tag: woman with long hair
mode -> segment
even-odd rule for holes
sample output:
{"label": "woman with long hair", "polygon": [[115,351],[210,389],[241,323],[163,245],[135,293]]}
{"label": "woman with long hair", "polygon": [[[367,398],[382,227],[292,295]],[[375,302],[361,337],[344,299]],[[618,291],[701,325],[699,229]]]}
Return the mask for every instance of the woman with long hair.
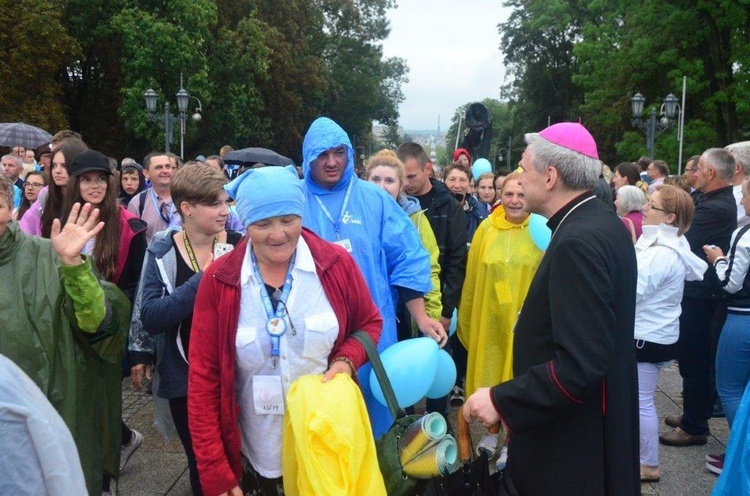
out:
{"label": "woman with long hair", "polygon": [[22,199],[18,209],[14,213],[14,219],[21,219],[25,213],[38,198],[41,191],[47,184],[47,177],[44,172],[38,171],[28,173],[25,180]]}
{"label": "woman with long hair", "polygon": [[[107,157],[98,151],[88,150],[76,155],[66,167],[70,175],[63,196],[63,212],[69,212],[75,204],[90,204],[99,210],[99,220],[105,222],[102,230],[84,246],[82,253],[89,256],[93,265],[104,279],[117,285],[132,303],[139,278],[146,247],[145,235],[146,223],[118,204],[116,185]],[[131,429],[121,420],[121,449],[120,470],[122,470],[130,457],[141,445],[144,437],[138,432]],[[103,481],[104,491],[109,489],[111,474],[105,474]],[[127,371],[128,362],[126,358],[123,372]]]}
{"label": "woman with long hair", "polygon": [[84,253],[92,258],[93,263],[104,279],[115,284],[133,301],[146,249],[145,233],[146,223],[117,203],[117,187],[107,157],[95,150],[88,150],[75,156],[67,169],[70,174],[63,197],[63,211],[69,211],[74,203],[89,203],[99,209],[99,219],[105,223],[103,230],[84,248]]}
{"label": "woman with long hair", "polygon": [[63,200],[64,192],[70,176],[68,166],[76,155],[88,149],[87,145],[79,139],[69,139],[56,146],[52,151],[52,158],[49,184],[47,188],[41,191],[36,201],[26,212],[19,222],[19,227],[27,234],[49,238],[52,225],[54,219],[63,219]]}

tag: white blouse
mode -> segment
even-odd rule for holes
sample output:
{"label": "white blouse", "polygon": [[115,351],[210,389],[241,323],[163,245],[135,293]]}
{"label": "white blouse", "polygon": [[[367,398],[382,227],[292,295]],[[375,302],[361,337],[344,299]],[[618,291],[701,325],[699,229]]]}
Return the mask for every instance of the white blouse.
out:
{"label": "white blouse", "polygon": [[260,294],[261,281],[255,279],[251,257],[251,243],[248,244],[241,272],[241,302],[236,342],[236,380],[235,387],[240,409],[239,419],[242,441],[242,452],[261,476],[268,478],[282,477],[282,439],[283,415],[265,414],[256,414],[255,409],[253,384],[255,376],[276,376],[281,378],[284,401],[292,382],[303,375],[324,373],[328,366],[328,358],[339,332],[338,320],[319,280],[312,255],[304,239],[299,237],[295,265],[292,271],[293,284],[286,303],[288,311],[286,332],[280,339],[280,355],[275,369],[271,355],[271,339],[265,328],[267,317]]}

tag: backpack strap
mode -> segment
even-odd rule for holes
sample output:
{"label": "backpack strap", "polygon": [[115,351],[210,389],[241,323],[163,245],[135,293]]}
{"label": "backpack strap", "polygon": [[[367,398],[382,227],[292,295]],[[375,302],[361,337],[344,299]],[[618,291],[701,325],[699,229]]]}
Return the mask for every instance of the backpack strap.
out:
{"label": "backpack strap", "polygon": [[139,214],[138,213],[139,217],[142,217],[145,206],[146,200],[146,194],[149,190],[145,190],[140,193],[139,194],[139,206],[138,210]]}
{"label": "backpack strap", "polygon": [[[384,368],[376,347],[372,339],[368,334],[361,330],[358,330],[350,335],[359,342],[364,348],[377,378],[389,409],[394,420],[405,416],[405,412],[399,407],[393,388]],[[362,377],[361,380],[367,380]]]}

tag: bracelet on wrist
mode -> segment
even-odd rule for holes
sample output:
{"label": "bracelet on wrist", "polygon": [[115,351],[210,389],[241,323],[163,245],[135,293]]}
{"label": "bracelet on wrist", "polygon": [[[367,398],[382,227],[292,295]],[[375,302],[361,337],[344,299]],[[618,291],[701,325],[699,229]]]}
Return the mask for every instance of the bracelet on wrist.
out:
{"label": "bracelet on wrist", "polygon": [[727,262],[727,257],[725,256],[719,256],[718,258],[717,256],[713,262],[713,265],[714,267],[721,261]]}
{"label": "bracelet on wrist", "polygon": [[[347,357],[341,356],[339,356],[331,362],[331,367],[334,363],[339,362],[343,362],[347,364],[349,366],[351,374],[351,377],[356,380],[357,376],[357,373],[356,368],[352,360]],[[330,370],[330,365],[329,368]]]}

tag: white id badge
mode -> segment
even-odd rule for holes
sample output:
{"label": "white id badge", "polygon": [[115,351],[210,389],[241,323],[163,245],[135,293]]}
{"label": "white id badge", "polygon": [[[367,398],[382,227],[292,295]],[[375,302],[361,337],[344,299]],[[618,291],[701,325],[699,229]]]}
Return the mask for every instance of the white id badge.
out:
{"label": "white id badge", "polygon": [[214,259],[218,258],[225,254],[230,252],[234,249],[233,245],[226,243],[216,243],[214,246]]}
{"label": "white id badge", "polygon": [[345,248],[349,253],[352,253],[353,251],[352,245],[349,239],[341,239],[343,240],[334,241],[334,243]]}
{"label": "white id badge", "polygon": [[255,413],[261,415],[284,415],[284,399],[282,383],[280,376],[269,376],[257,375],[253,377],[253,389]]}

